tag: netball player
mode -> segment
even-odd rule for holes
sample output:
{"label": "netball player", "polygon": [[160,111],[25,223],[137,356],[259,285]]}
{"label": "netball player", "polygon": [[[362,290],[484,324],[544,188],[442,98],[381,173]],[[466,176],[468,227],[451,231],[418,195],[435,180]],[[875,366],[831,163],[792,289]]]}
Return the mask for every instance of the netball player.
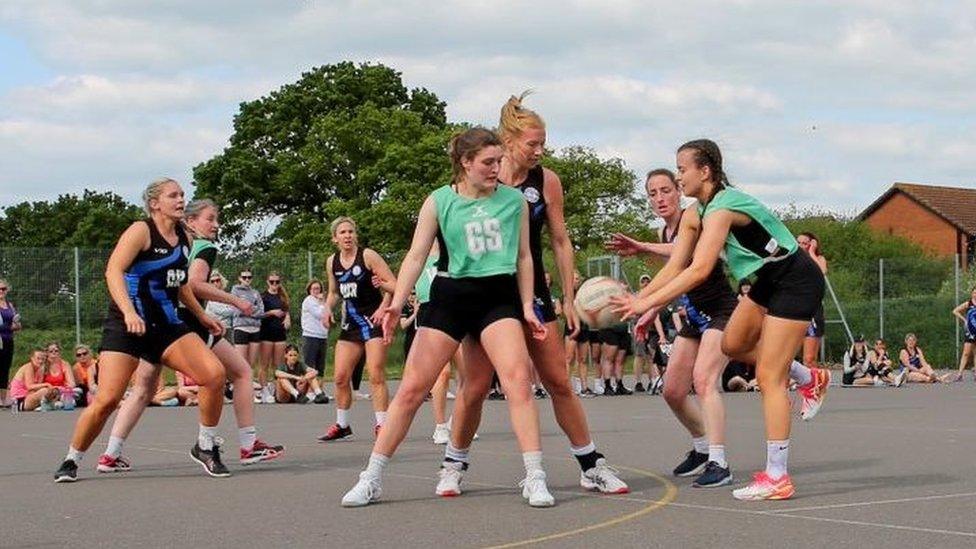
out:
{"label": "netball player", "polygon": [[[258,439],[254,418],[252,371],[246,359],[224,337],[213,337],[188,309],[182,307],[178,309],[179,318],[208,345],[223,365],[233,388],[233,405],[237,422],[241,465],[248,465],[276,458],[284,451],[284,446],[271,446]],[[192,200],[185,208],[185,226],[193,238],[192,247],[188,258],[189,266],[187,285],[205,307],[205,300],[219,301],[238,308],[246,315],[251,314],[253,308],[250,302],[221,290],[208,282],[217,258],[217,248],[214,243],[219,226],[217,205],[209,199]],[[129,460],[122,456],[123,445],[153,397],[161,372],[161,367],[141,360],[128,396],[123,402],[115,419],[105,453],[98,459],[97,470],[103,473],[125,471],[131,468]]]}
{"label": "netball player", "polygon": [[[825,331],[825,317],[822,302],[811,322],[804,340],[802,356],[803,364],[810,368],[818,367],[817,358]],[[798,233],[796,239],[799,247],[811,257],[826,276],[828,266],[827,259],[823,257],[818,238],[811,232]]]}
{"label": "netball player", "polygon": [[962,322],[964,329],[964,343],[961,355],[958,372],[953,381],[962,381],[963,377],[963,373],[970,358],[972,357],[974,366],[974,381],[976,381],[976,354],[974,354],[974,346],[976,346],[976,286],[974,286],[971,291],[970,299],[953,309],[952,314]]}
{"label": "netball player", "polygon": [[179,184],[171,179],[160,179],[150,184],[143,193],[147,218],[134,223],[121,235],[106,265],[106,280],[111,299],[100,348],[99,389],[93,401],[78,418],[67,456],[55,474],[55,482],[74,482],[77,477],[77,468],[85,452],[101,431],[109,415],[116,409],[141,358],[153,364],[162,363],[195,379],[200,384],[199,403],[200,426],[197,442],[190,451],[191,458],[201,464],[210,476],[225,477],[231,475],[220,459],[220,450],[215,438],[223,404],[224,368],[207,346],[177,314],[177,304],[181,302],[211,335],[220,336],[224,327],[206,314],[187,283],[188,258],[190,241],[181,223],[184,212],[184,194]]}
{"label": "netball player", "polygon": [[[335,352],[336,420],[318,440],[322,443],[345,439],[353,435],[347,415],[353,400],[351,378],[357,363],[365,352],[366,368],[369,374],[370,392],[375,417],[374,436],[384,423],[387,414],[388,396],[385,373],[388,344],[383,341],[380,323],[383,308],[389,301],[395,282],[393,273],[380,255],[371,249],[359,247],[355,222],[350,217],[339,217],[331,223],[332,238],[338,250],[326,260],[329,284],[324,319],[329,328],[333,322],[332,309],[340,298],[343,302],[343,321]],[[374,286],[374,277],[381,283],[380,287]]]}
{"label": "netball player", "polygon": [[[654,314],[672,300],[702,284],[714,270],[722,251],[735,279],[756,275],[756,280],[748,296],[739,302],[725,328],[720,350],[728,357],[757,364],[757,378],[761,389],[767,440],[767,465],[765,471],[756,474],[752,483],[733,492],[735,498],[743,500],[788,499],[796,491],[787,469],[790,427],[790,405],[787,388],[791,360],[800,347],[808,326],[823,298],[825,283],[823,273],[809,255],[800,251],[795,239],[783,223],[755,199],[730,186],[723,170],[721,152],[711,140],[697,140],[683,144],[677,151],[678,176],[686,194],[696,198],[700,204],[693,212],[698,214],[701,230],[691,258],[691,263],[650,295],[639,298],[622,307],[626,317],[650,311]],[[695,237],[690,222],[678,241]]]}
{"label": "netball player", "polygon": [[[557,422],[569,440],[571,452],[581,467],[580,483],[584,488],[609,493],[627,493],[630,489],[615,474],[593,442],[581,402],[572,389],[566,370],[565,351],[550,293],[545,281],[545,273],[542,258],[542,229],[546,225],[562,283],[565,319],[572,335],[578,333],[579,326],[573,304],[575,293],[573,282],[574,267],[573,250],[563,216],[563,190],[559,177],[552,171],[542,167],[540,163],[545,147],[546,134],[545,123],[538,114],[522,106],[523,93],[520,97],[512,96],[501,109],[499,136],[504,144],[504,155],[499,169],[498,182],[519,191],[527,204],[529,213],[529,240],[532,257],[535,314],[546,326],[546,338],[536,339],[526,332],[526,338],[533,365],[551,399]],[[451,445],[447,449],[468,449],[480,422],[481,410],[491,382],[487,365],[484,352],[475,340],[468,340],[464,347],[464,363],[473,373],[466,377],[455,402]]]}
{"label": "netball player", "polygon": [[[542,458],[537,409],[531,391],[531,367],[522,326],[523,319],[534,338],[546,338],[546,329],[534,312],[532,260],[529,249],[528,208],[520,193],[497,181],[502,154],[501,140],[491,131],[475,127],[453,138],[450,147],[454,184],[441,187],[428,196],[421,209],[411,247],[402,264],[391,305],[382,310],[385,339],[390,340],[405,301],[422,270],[435,237],[440,245],[438,273],[432,284],[430,300],[415,338],[403,380],[390,407],[388,422],[380,432],[366,469],[360,474],[359,481],[342,499],[342,506],[364,506],[380,498],[381,476],[384,466],[405,437],[414,416],[444,366],[464,339],[478,340],[490,363],[480,358],[468,365],[462,393],[473,375],[486,391],[493,364],[505,391],[513,428],[522,454],[526,472],[522,494],[533,507],[551,507],[555,502],[547,487]],[[458,477],[467,464],[467,445],[460,449],[449,444],[437,491],[441,495],[459,495]]]}

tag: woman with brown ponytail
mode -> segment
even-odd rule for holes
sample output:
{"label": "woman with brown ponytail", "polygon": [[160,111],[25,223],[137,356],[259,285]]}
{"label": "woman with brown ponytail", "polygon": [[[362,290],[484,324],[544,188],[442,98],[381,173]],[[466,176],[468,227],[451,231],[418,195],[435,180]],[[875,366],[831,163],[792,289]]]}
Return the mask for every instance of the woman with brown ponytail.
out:
{"label": "woman with brown ponytail", "polygon": [[[580,329],[573,304],[575,295],[573,250],[564,219],[562,184],[557,174],[541,166],[540,162],[545,151],[546,130],[544,121],[538,114],[521,105],[527,93],[512,97],[502,106],[498,133],[505,147],[497,181],[519,191],[527,203],[529,211],[529,245],[533,263],[534,303],[535,314],[547,329],[545,339],[535,339],[526,331],[526,340],[532,361],[551,400],[557,421],[569,439],[572,453],[581,465],[581,484],[585,489],[617,494],[630,492],[628,486],[617,477],[593,442],[582,405],[572,388],[566,367],[565,349],[545,277],[545,271],[542,259],[542,229],[547,226],[561,281],[567,333],[574,337]],[[455,401],[453,427],[448,451],[456,448],[466,453],[480,422],[481,408],[490,387],[491,375],[476,375],[490,370],[481,366],[488,360],[478,341],[466,341],[464,345],[464,360],[468,373]]]}

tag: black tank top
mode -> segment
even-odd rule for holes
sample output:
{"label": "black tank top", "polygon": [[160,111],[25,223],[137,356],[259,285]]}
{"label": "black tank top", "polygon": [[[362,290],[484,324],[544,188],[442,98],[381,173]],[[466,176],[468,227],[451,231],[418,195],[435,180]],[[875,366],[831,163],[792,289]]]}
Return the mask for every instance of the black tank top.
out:
{"label": "black tank top", "polygon": [[348,269],[342,266],[339,252],[334,254],[331,269],[337,283],[340,295],[344,302],[344,310],[346,321],[355,325],[365,322],[376,310],[382,301],[382,295],[379,289],[373,286],[372,282],[373,272],[366,267],[363,256],[363,248],[358,248],[356,254],[354,262]]}
{"label": "black tank top", "polygon": [[[157,327],[182,324],[177,312],[179,300],[178,295],[180,287],[187,283],[188,258],[190,242],[181,224],[176,226],[177,242],[175,246],[167,242],[160,233],[152,218],[143,220],[148,226],[150,233],[150,245],[148,249],[140,251],[125,273],[128,295],[140,317],[145,321],[148,327]],[[116,303],[110,300],[110,316],[124,321],[124,315]]]}
{"label": "black tank top", "polygon": [[[288,308],[284,306],[284,302],[280,294],[274,294],[266,291],[261,294],[264,310],[267,311],[278,309],[288,312]],[[269,316],[261,319],[261,325],[262,329],[279,330],[284,330],[283,319],[275,316]]]}
{"label": "black tank top", "polygon": [[[712,270],[704,282],[687,293],[687,297],[696,308],[710,310],[707,306],[708,304],[727,299],[735,295],[724,272],[722,261],[717,260]],[[676,228],[674,234],[668,235],[666,225],[662,230],[662,242],[667,243],[673,243],[676,238],[678,229]]]}
{"label": "black tank top", "polygon": [[534,292],[536,297],[548,296],[549,292],[545,282],[545,273],[542,250],[542,227],[547,224],[547,206],[544,194],[544,169],[540,164],[528,171],[526,180],[513,187],[521,192],[528,203],[529,213],[529,236],[530,251],[533,262]]}

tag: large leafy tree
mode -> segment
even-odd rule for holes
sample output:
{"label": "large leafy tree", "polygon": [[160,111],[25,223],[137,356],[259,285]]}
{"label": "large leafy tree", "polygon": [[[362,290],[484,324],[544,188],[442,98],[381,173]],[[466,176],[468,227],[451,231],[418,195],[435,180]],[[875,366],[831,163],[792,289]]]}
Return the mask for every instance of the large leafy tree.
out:
{"label": "large leafy tree", "polygon": [[141,208],[125,202],[118,194],[110,192],[100,193],[86,189],[81,197],[70,194],[61,195],[53,202],[42,201],[24,202],[5,208],[0,219],[0,247],[21,248],[49,247],[111,248],[120,234],[132,222],[143,215]]}
{"label": "large leafy tree", "polygon": [[406,89],[398,72],[382,65],[343,63],[324,66],[303,74],[301,79],[255,101],[243,103],[234,119],[234,130],[229,147],[215,157],[197,166],[194,171],[198,187],[196,194],[217,199],[224,207],[225,234],[240,238],[248,221],[271,216],[286,217],[274,237],[310,244],[321,241],[322,226],[334,215],[354,214],[373,237],[402,228],[400,209],[414,205],[412,198],[443,178],[447,169],[443,151],[449,132],[443,102],[426,89]]}

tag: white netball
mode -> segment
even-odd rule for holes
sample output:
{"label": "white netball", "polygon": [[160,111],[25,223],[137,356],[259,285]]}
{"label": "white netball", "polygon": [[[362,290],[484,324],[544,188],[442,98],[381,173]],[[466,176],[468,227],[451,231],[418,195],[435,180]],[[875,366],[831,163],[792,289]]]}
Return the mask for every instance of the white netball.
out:
{"label": "white netball", "polygon": [[574,305],[580,320],[594,329],[608,328],[619,323],[621,315],[611,310],[610,297],[617,295],[625,295],[628,291],[623,284],[609,277],[599,276],[587,280],[577,289]]}

